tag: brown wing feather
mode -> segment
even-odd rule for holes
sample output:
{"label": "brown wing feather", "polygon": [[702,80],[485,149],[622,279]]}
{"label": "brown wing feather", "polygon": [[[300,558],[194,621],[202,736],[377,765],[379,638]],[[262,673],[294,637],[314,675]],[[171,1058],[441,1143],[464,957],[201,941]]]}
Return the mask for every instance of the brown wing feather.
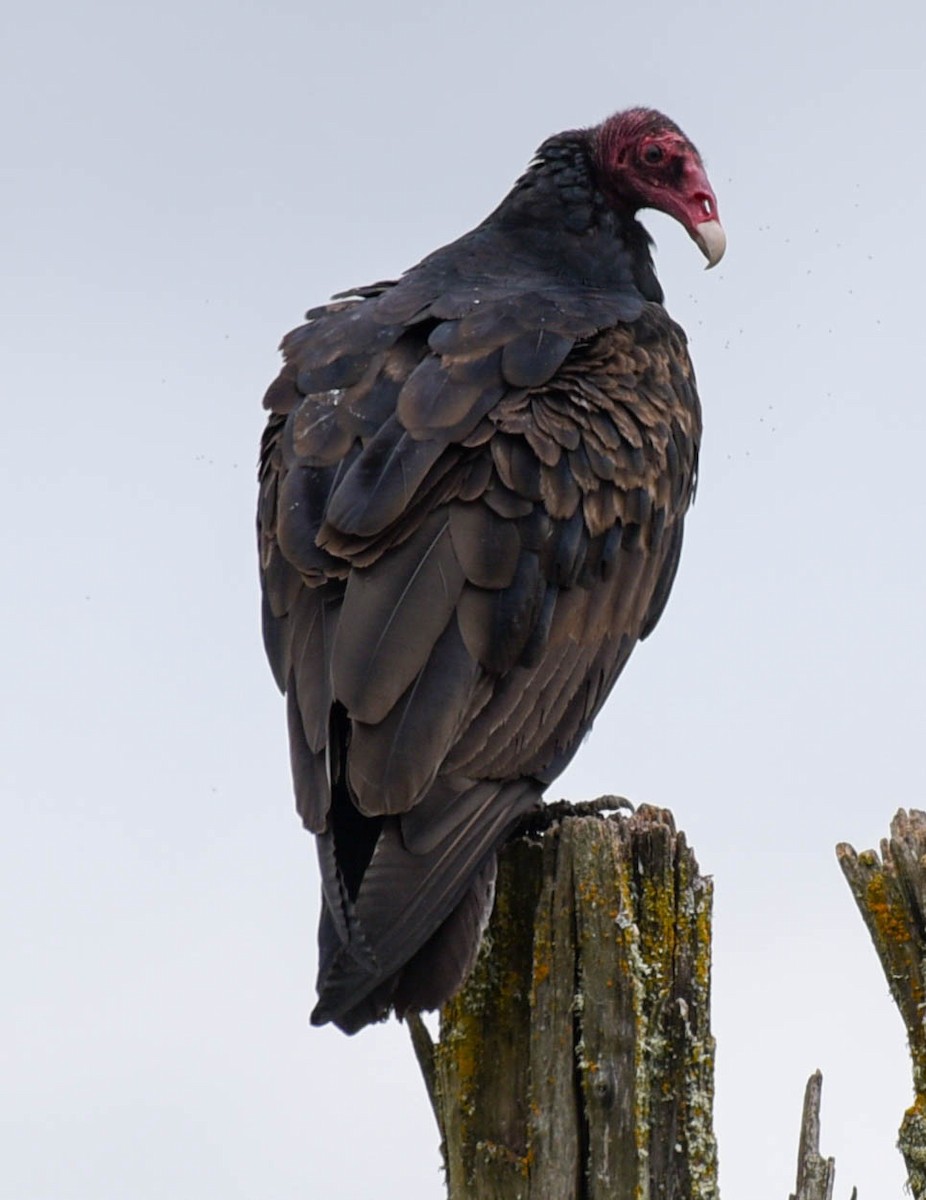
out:
{"label": "brown wing feather", "polygon": [[353,722],[348,773],[349,786],[359,808],[367,815],[406,812],[422,799],[455,741],[479,687],[489,686],[463,642],[456,619],[452,618],[420,671],[379,723]]}
{"label": "brown wing feather", "polygon": [[494,852],[513,822],[572,756],[635,645],[656,624],[671,586],[696,469],[700,414],[683,335],[654,303],[623,325],[617,300],[597,310],[591,294],[552,304],[547,296],[514,294],[504,286],[429,294],[425,280],[408,278],[322,310],[284,342],[287,364],[266,398],[272,413],[262,452],[259,525],[267,650],[279,682],[288,689],[294,776],[300,812],[319,840],[325,898],[317,1021],[332,1020],[352,1031],[390,1009],[435,1005],[458,983],[478,941]]}
{"label": "brown wing feather", "polygon": [[425,665],[456,607],[465,578],[454,551],[446,511],[440,508],[427,518],[412,537],[365,569],[354,570],[348,579],[338,630],[330,662],[333,693],[346,708],[350,717],[369,724],[383,720]]}

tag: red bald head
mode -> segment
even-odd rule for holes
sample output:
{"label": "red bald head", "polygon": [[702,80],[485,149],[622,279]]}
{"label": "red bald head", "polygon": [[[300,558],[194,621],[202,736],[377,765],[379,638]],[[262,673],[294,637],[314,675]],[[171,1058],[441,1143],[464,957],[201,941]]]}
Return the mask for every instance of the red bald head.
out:
{"label": "red bald head", "polygon": [[648,207],[657,209],[678,220],[700,247],[711,267],[719,261],[725,249],[725,237],[718,219],[716,199],[697,150],[674,122],[655,110],[638,108],[615,114],[592,131],[593,151],[599,186],[612,203],[633,212]]}

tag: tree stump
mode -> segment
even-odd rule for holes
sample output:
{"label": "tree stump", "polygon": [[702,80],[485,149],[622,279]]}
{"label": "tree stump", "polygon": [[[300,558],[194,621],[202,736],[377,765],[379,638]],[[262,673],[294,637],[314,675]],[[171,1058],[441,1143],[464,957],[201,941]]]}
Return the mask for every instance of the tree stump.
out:
{"label": "tree stump", "polygon": [[926,812],[899,810],[891,824],[891,837],[881,841],[881,855],[872,849],[858,854],[849,844],[839,844],[836,854],[874,943],[893,997],[906,1026],[912,1063],[915,1100],[903,1117],[898,1143],[905,1160],[910,1189],[916,1200],[926,1199],[926,1026],[923,1019],[926,1012]]}
{"label": "tree stump", "polygon": [[411,1019],[413,1038],[441,1131],[449,1200],[717,1200],[716,1147],[712,1126],[714,1046],[709,1023],[711,881],[699,875],[696,859],[667,811],[644,807],[631,816],[567,816],[511,842],[501,854],[495,909],[479,959],[464,990],[442,1010],[439,1041],[433,1045],[420,1018]]}

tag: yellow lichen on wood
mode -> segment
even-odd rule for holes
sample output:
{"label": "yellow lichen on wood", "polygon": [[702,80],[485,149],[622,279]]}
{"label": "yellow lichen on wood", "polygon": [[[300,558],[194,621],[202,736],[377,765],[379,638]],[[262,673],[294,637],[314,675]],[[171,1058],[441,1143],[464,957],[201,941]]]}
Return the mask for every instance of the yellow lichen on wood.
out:
{"label": "yellow lichen on wood", "polygon": [[667,1194],[682,1200],[715,1200],[716,1156],[710,1124],[713,1052],[708,1023],[710,891],[668,813],[645,808],[632,817],[611,819],[566,815],[539,837],[532,834],[509,847],[502,857],[497,902],[484,951],[464,992],[442,1012],[441,1042],[434,1056],[451,1200],[605,1200]]}
{"label": "yellow lichen on wood", "polygon": [[874,943],[893,997],[906,1025],[911,1057],[916,1100],[904,1115],[897,1143],[904,1156],[910,1188],[917,1200],[926,1198],[926,1030],[923,1019],[926,996],[925,964],[926,954],[926,812],[899,810],[891,823],[890,837],[881,842],[881,855],[871,849],[858,854],[848,843],[837,846],[837,857]]}
{"label": "yellow lichen on wood", "polygon": [[711,949],[711,922],[712,888],[710,881],[705,881],[706,902],[698,907],[695,918],[696,944],[698,951],[695,957],[695,971],[694,976],[698,984],[701,996],[705,996],[709,992],[712,960]]}
{"label": "yellow lichen on wood", "polygon": [[866,890],[866,905],[877,925],[879,931],[885,939],[899,945],[911,941],[911,935],[907,915],[901,902],[897,896],[891,894],[885,874],[881,869],[869,879]]}

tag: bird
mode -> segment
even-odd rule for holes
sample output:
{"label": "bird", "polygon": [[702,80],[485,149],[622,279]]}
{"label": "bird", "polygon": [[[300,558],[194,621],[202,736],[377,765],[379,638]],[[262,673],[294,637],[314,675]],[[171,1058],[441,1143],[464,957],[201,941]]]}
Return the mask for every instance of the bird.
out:
{"label": "bird", "polygon": [[263,399],[268,416],[259,456],[258,534],[264,646],[284,698],[297,813],[317,844],[322,890],[315,1026],[331,1022],[349,1035],[381,1019],[436,1009],[458,990],[472,968],[492,905],[498,850],[574,756],[634,648],[660,620],[678,567],[684,522],[696,485],[702,414],[684,331],[667,315],[640,209],[654,208],[679,221],[713,267],[726,250],[716,200],[700,154],[674,121],[651,108],[630,108],[592,126],[548,137],[500,205],[475,228],[429,255],[399,277],[340,293],[282,339],[283,367]]}

